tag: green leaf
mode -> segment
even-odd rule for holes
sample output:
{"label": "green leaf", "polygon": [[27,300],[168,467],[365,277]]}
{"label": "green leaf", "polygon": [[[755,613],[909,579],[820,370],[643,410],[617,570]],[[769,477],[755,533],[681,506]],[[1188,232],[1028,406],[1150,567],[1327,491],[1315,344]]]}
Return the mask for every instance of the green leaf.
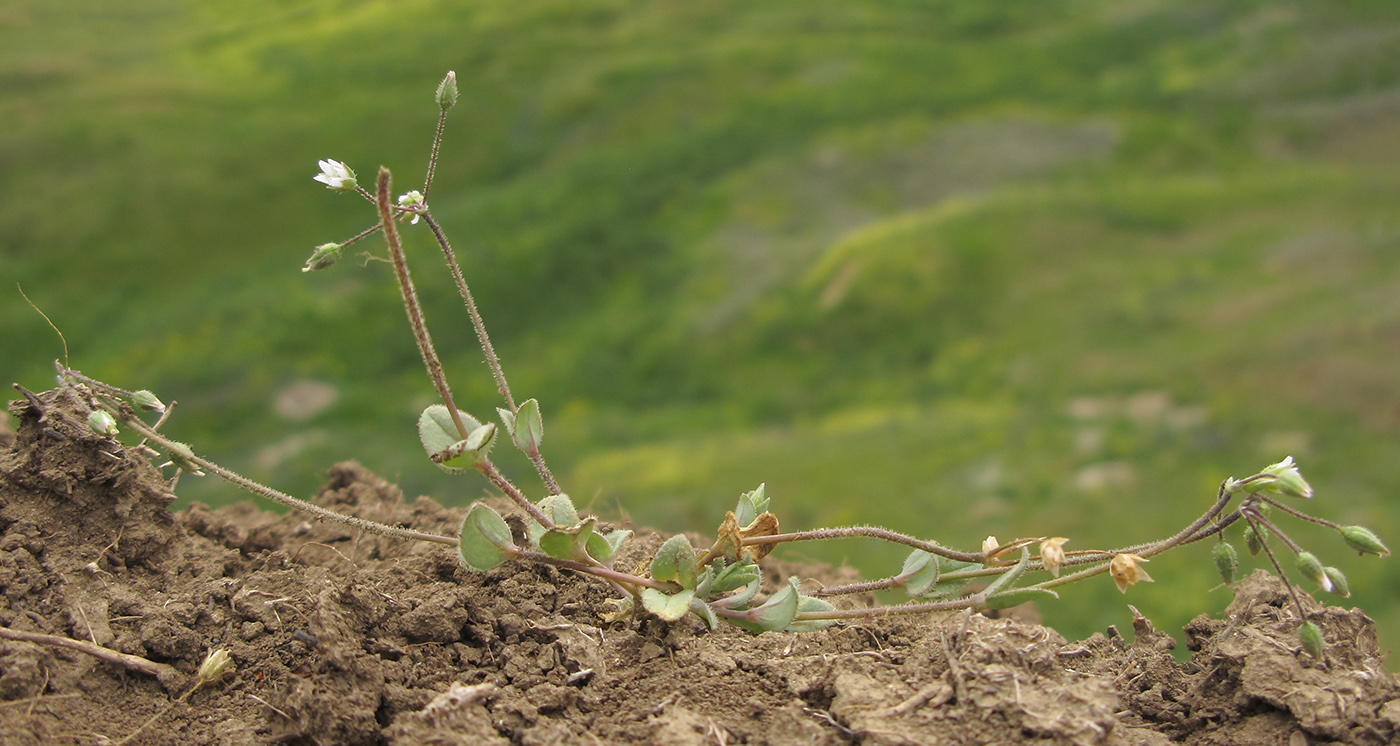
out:
{"label": "green leaf", "polygon": [[537,400],[532,398],[526,401],[519,406],[514,418],[514,426],[511,434],[513,442],[521,451],[532,455],[537,453],[542,440],[543,430],[541,414]]}
{"label": "green leaf", "polygon": [[465,412],[458,411],[458,415],[469,430],[467,438],[459,440],[458,432],[446,407],[439,403],[426,408],[420,416],[418,424],[420,440],[429,458],[445,472],[456,474],[474,470],[482,461],[494,443],[496,428],[494,423],[482,424]]}
{"label": "green leaf", "polygon": [[791,624],[798,610],[800,593],[798,589],[798,581],[795,577],[789,579],[789,583],[771,597],[763,604],[749,611],[748,619],[766,631],[777,631],[785,629]]}
{"label": "green leaf", "polygon": [[939,577],[939,563],[935,556],[923,550],[915,550],[905,559],[899,578],[900,584],[911,597],[921,597],[928,593],[933,588]]}
{"label": "green leaf", "polygon": [[[567,494],[548,495],[537,504],[540,511],[557,527],[567,528],[576,526],[581,522],[578,513],[571,500]],[[527,524],[527,532],[532,543],[538,546],[541,537],[546,531],[543,525],[531,518]]]}
{"label": "green leaf", "polygon": [[463,520],[459,536],[459,559],[465,568],[475,571],[485,571],[495,568],[517,554],[518,548],[513,545],[510,529],[501,516],[479,501],[471,506]]}
{"label": "green leaf", "polygon": [[606,565],[610,565],[613,558],[623,543],[634,534],[631,530],[622,529],[603,534],[592,534],[587,540],[587,553],[596,560]]}
{"label": "green leaf", "polygon": [[920,597],[926,599],[947,597],[956,595],[971,582],[971,578],[963,578],[943,579],[947,574],[963,570],[982,567],[979,563],[958,561],[942,557],[937,557],[938,570],[940,579]]}
{"label": "green leaf", "polygon": [[743,589],[739,592],[733,595],[714,602],[714,605],[729,609],[742,609],[752,600],[759,590],[761,583],[759,579],[755,578]]}
{"label": "green leaf", "polygon": [[1014,584],[1026,570],[1029,563],[1030,555],[1028,547],[1021,547],[1021,559],[1011,569],[999,576],[982,591],[983,596],[992,597],[1003,588],[1008,588]]}
{"label": "green leaf", "polygon": [[1049,589],[1030,587],[1006,590],[990,595],[983,604],[984,609],[1007,609],[1031,601],[1048,597],[1058,599],[1058,593]]}
{"label": "green leaf", "polygon": [[694,598],[694,590],[683,590],[673,595],[669,595],[652,588],[646,588],[642,594],[643,609],[668,622],[677,621],[690,611],[691,602]]}
{"label": "green leaf", "polygon": [[515,434],[516,420],[515,414],[504,408],[497,407],[498,414],[505,428],[507,434],[513,439]]}
{"label": "green leaf", "polygon": [[661,581],[675,581],[684,588],[692,591],[698,586],[698,576],[694,551],[688,539],[683,535],[676,535],[667,540],[658,551],[650,566],[652,578]]}
{"label": "green leaf", "polygon": [[[798,613],[811,612],[822,612],[835,610],[836,606],[824,600],[808,596],[800,596],[798,606]],[[786,629],[790,632],[808,632],[824,628],[834,624],[836,620],[828,619],[816,619],[812,620],[797,620],[788,625]]]}
{"label": "green leaf", "polygon": [[545,532],[539,539],[538,544],[542,552],[552,557],[580,562],[587,562],[589,555],[587,550],[589,539],[595,538],[594,529],[598,519],[590,517],[578,525],[566,528],[557,526]]}
{"label": "green leaf", "polygon": [[689,606],[689,610],[694,613],[702,619],[710,630],[715,630],[718,625],[718,619],[716,615],[709,605],[699,598],[692,597]]}
{"label": "green leaf", "polygon": [[758,516],[768,511],[770,499],[765,496],[765,484],[760,484],[755,490],[741,495],[735,510],[738,527],[742,528],[750,526]]}
{"label": "green leaf", "polygon": [[725,593],[737,588],[751,584],[758,580],[760,575],[758,566],[751,560],[745,559],[731,565],[723,567],[716,571],[711,593]]}

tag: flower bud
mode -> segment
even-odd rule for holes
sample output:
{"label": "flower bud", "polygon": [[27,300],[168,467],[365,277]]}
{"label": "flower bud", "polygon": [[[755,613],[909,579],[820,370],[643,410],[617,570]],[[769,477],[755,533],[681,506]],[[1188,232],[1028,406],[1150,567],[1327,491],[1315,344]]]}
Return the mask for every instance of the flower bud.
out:
{"label": "flower bud", "polygon": [[196,476],[203,476],[204,474],[193,460],[194,456],[192,449],[186,444],[178,442],[172,442],[168,452],[168,456],[173,464],[184,471]]}
{"label": "flower bud", "polygon": [[1212,551],[1213,558],[1216,568],[1226,585],[1233,585],[1239,563],[1238,554],[1235,548],[1227,542],[1222,541],[1217,543]]}
{"label": "flower bud", "polygon": [[119,432],[115,419],[107,411],[98,409],[100,410],[93,410],[88,416],[87,421],[89,426],[95,433],[109,437],[114,436]]}
{"label": "flower bud", "polygon": [[340,260],[344,246],[337,243],[328,243],[317,246],[301,271],[306,272],[322,270],[332,266]]}
{"label": "flower bud", "polygon": [[1046,570],[1055,577],[1059,577],[1061,567],[1066,559],[1065,553],[1062,547],[1069,540],[1064,537],[1053,537],[1043,541],[1040,546],[1040,557]]}
{"label": "flower bud", "polygon": [[1321,659],[1325,648],[1325,642],[1320,627],[1311,621],[1305,621],[1299,628],[1298,635],[1304,651],[1314,658]]}
{"label": "flower bud", "polygon": [[1311,487],[1301,475],[1291,456],[1288,456],[1280,462],[1271,465],[1262,470],[1261,474],[1272,477],[1272,480],[1258,480],[1250,485],[1251,491],[1310,499],[1314,495]]}
{"label": "flower bud", "polygon": [[1261,527],[1256,530],[1252,525],[1245,528],[1243,533],[1247,549],[1252,556],[1256,556],[1264,547],[1264,542],[1268,537],[1267,529]]}
{"label": "flower bud", "polygon": [[1325,591],[1332,591],[1332,583],[1319,559],[1312,553],[1304,551],[1297,554],[1296,559],[1296,565],[1300,573],[1315,583]]}
{"label": "flower bud", "polygon": [[138,390],[132,394],[132,403],[139,409],[161,413],[165,413],[165,406],[150,390]]}
{"label": "flower bud", "polygon": [[1369,530],[1360,526],[1346,526],[1338,530],[1348,545],[1362,554],[1372,553],[1382,556],[1390,556],[1390,550]]}
{"label": "flower bud", "polygon": [[445,112],[451,108],[456,103],[458,96],[458,87],[456,77],[454,71],[449,71],[436,90],[435,99],[441,111]]}
{"label": "flower bud", "polygon": [[1111,561],[1109,568],[1111,574],[1121,593],[1126,593],[1127,586],[1142,582],[1155,582],[1138,564],[1149,560],[1138,555],[1128,554],[1116,554]]}
{"label": "flower bud", "polygon": [[1343,598],[1350,598],[1349,584],[1345,576],[1339,568],[1328,566],[1323,569],[1332,586],[1331,592]]}

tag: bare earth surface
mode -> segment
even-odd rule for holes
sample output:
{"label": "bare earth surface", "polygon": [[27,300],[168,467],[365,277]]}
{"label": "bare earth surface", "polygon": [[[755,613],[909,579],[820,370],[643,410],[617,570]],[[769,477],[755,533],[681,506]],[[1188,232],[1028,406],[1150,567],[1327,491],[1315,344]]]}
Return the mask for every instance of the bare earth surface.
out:
{"label": "bare earth surface", "polygon": [[[1293,610],[1278,582],[1262,572],[1236,585],[1236,600],[1220,620],[1202,615],[1185,628],[1193,656],[1181,664],[1170,655],[1171,640],[1139,617],[1133,631],[1069,643],[1052,629],[974,614],[871,621],[802,635],[706,632],[689,619],[673,625],[630,618],[605,623],[611,591],[602,584],[543,566],[510,565],[483,575],[462,570],[450,548],[379,538],[244,504],[217,510],[197,505],[174,516],[165,509],[173,497],[160,473],[134,450],[90,432],[81,403],[53,393],[41,395],[43,412],[23,401],[10,407],[20,420],[15,441],[0,443],[0,625],[7,631],[63,637],[167,666],[156,676],[55,644],[0,639],[0,744],[114,744],[166,709],[132,744],[322,744],[993,744],[1388,744],[1400,739],[1400,685],[1384,668],[1369,619],[1362,612],[1306,603],[1328,642],[1324,662],[1300,653]],[[317,502],[341,511],[439,533],[455,533],[462,512],[422,498],[406,503],[396,488],[352,462],[335,466]],[[180,700],[208,650],[226,647],[237,666],[236,676]],[[619,567],[635,567],[660,540],[645,535],[626,546]],[[821,581],[849,580],[848,573],[806,568]]]}

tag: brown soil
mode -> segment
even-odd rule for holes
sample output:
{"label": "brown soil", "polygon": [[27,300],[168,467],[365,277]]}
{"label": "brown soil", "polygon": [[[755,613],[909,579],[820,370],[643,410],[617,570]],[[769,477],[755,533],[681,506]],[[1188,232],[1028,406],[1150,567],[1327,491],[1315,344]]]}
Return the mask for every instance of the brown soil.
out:
{"label": "brown soil", "polygon": [[[1304,602],[1328,640],[1324,662],[1299,652],[1294,613],[1278,582],[1262,572],[1240,583],[1223,620],[1200,616],[1184,630],[1194,655],[1182,664],[1172,658],[1172,640],[1138,617],[1131,643],[1113,630],[1075,643],[1044,627],[974,614],[872,621],[805,634],[706,633],[689,619],[673,625],[633,618],[607,623],[609,588],[548,566],[512,565],[481,575],[462,570],[450,548],[353,534],[343,527],[265,512],[248,503],[215,510],[198,504],[173,516],[165,508],[173,497],[162,475],[134,449],[92,434],[72,395],[47,393],[41,413],[24,401],[11,406],[20,419],[14,442],[0,445],[0,626],[78,640],[174,667],[160,678],[54,645],[0,640],[0,742],[7,744],[114,743],[168,707],[133,743],[314,744],[992,744],[1387,744],[1400,734],[1400,686],[1383,668],[1370,620],[1363,613]],[[407,504],[397,489],[352,462],[335,466],[317,502],[345,512],[440,533],[454,531],[462,513],[421,497]],[[208,650],[229,650],[238,673],[179,701]],[[631,541],[619,566],[640,564],[656,536]]]}

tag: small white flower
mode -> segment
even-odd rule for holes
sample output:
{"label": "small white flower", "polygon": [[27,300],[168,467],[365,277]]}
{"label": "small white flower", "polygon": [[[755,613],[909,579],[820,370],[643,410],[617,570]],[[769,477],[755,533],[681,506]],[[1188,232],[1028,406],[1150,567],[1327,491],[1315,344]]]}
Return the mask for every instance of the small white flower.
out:
{"label": "small white flower", "polygon": [[338,161],[328,160],[317,161],[322,173],[315,176],[315,180],[326,184],[328,188],[333,190],[348,191],[354,190],[357,185],[354,172],[346,165]]}
{"label": "small white flower", "polygon": [[[399,196],[397,199],[399,206],[404,207],[420,206],[424,204],[424,198],[420,191],[415,190]],[[409,224],[417,224],[420,219],[420,215],[415,213]]]}

